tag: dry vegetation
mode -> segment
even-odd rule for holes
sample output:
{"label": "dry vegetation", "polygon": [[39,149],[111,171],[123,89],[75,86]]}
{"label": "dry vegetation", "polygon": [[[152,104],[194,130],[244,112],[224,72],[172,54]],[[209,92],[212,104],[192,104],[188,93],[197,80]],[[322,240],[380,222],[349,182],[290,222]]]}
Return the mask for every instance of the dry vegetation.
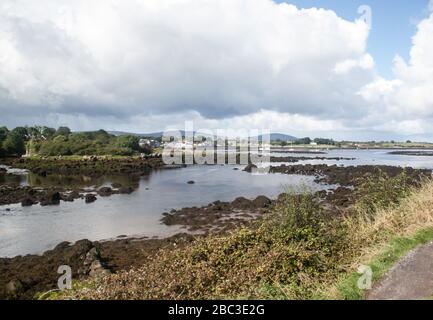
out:
{"label": "dry vegetation", "polygon": [[[366,188],[349,216],[333,216],[322,210],[311,194],[287,195],[266,218],[247,228],[243,228],[222,236],[210,236],[204,239],[199,239],[189,246],[175,250],[161,250],[150,263],[139,269],[123,272],[81,284],[75,289],[51,298],[74,299],[213,299],[217,298],[304,299],[362,298],[362,293],[353,288],[354,278],[353,273],[361,263],[369,263],[385,251],[396,237],[409,238],[433,226],[433,182],[425,181],[420,188],[409,187],[404,173],[392,179],[384,177],[367,179],[361,188]],[[397,250],[374,270],[379,275],[408,249],[433,236],[433,231],[410,242],[410,246],[392,248]]]}

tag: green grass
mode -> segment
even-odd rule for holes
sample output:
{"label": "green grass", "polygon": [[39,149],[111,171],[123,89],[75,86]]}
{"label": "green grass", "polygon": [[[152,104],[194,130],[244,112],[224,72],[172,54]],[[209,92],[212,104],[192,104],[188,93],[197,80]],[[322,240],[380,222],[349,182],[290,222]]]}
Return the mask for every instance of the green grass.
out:
{"label": "green grass", "polygon": [[[373,275],[373,283],[379,280],[403,257],[412,250],[421,245],[423,245],[433,240],[433,228],[428,228],[420,231],[411,237],[397,237],[392,240],[383,252],[382,252],[365,265],[372,267]],[[340,280],[337,286],[342,299],[349,300],[360,300],[365,298],[365,290],[359,289],[357,283],[360,276],[358,273],[354,272]]]}

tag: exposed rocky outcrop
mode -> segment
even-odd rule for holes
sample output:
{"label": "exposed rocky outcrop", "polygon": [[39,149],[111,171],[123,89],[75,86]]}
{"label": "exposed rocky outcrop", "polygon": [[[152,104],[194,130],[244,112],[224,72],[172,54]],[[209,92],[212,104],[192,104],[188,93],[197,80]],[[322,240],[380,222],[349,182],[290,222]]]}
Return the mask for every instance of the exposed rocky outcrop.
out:
{"label": "exposed rocky outcrop", "polygon": [[172,248],[181,246],[192,241],[194,237],[185,234],[181,234],[165,239],[122,239],[105,242],[92,242],[88,240],[80,240],[74,244],[63,242],[57,245],[54,249],[47,251],[41,255],[33,255],[19,256],[12,258],[0,258],[0,299],[32,299],[37,295],[57,288],[57,282],[61,274],[57,273],[59,266],[66,265],[71,267],[73,281],[103,276],[114,271],[125,270],[143,265],[162,248]]}
{"label": "exposed rocky outcrop", "polygon": [[11,160],[9,164],[15,168],[19,168],[26,169],[36,174],[44,176],[52,174],[71,175],[85,175],[93,177],[97,177],[109,174],[129,174],[140,175],[147,174],[151,169],[162,168],[164,164],[161,157],[151,157],[143,159],[139,158],[120,158],[122,159],[92,156],[80,160],[76,160],[57,158],[38,159],[30,158],[22,158]]}
{"label": "exposed rocky outcrop", "polygon": [[0,299],[31,298],[37,293],[45,292],[52,289],[56,289],[57,281],[60,276],[58,273],[58,268],[63,265],[71,267],[73,280],[89,277],[99,276],[110,272],[102,258],[96,244],[88,240],[81,240],[72,245],[68,242],[63,242],[59,244],[52,250],[45,252],[42,256],[34,255],[18,256],[14,258],[0,258]]}
{"label": "exposed rocky outcrop", "polygon": [[246,224],[255,219],[261,216],[272,203],[270,199],[264,196],[260,196],[252,200],[240,196],[231,202],[216,201],[206,206],[200,207],[195,207],[183,208],[179,210],[173,210],[169,213],[164,213],[161,221],[167,225],[182,225],[190,231],[205,233],[226,231],[235,227]]}
{"label": "exposed rocky outcrop", "polygon": [[[406,170],[406,174],[415,182],[419,181],[424,177],[431,177],[431,170],[415,169],[408,167],[404,168],[391,166],[372,166],[368,165],[343,167],[335,165],[329,166],[324,164],[314,165],[307,164],[303,165],[286,165],[276,166],[270,166],[270,172],[273,173],[294,174],[316,176],[316,182],[331,184],[339,184],[343,186],[351,186],[356,185],[366,177],[378,174],[379,170],[385,173],[390,177],[393,177],[399,174],[404,170]],[[247,171],[248,166],[243,170]]]}

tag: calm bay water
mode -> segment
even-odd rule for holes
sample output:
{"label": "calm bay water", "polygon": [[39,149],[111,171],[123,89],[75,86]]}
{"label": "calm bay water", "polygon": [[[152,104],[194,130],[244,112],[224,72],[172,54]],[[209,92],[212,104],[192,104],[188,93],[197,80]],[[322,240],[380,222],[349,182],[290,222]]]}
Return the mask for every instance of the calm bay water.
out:
{"label": "calm bay water", "polygon": [[[92,240],[98,240],[116,237],[120,235],[137,236],[168,236],[180,231],[180,227],[169,227],[159,223],[163,212],[190,206],[202,206],[217,200],[231,201],[240,196],[252,198],[262,194],[271,197],[275,197],[287,188],[304,188],[308,186],[318,191],[327,187],[313,182],[314,178],[302,176],[291,176],[279,174],[256,176],[239,170],[235,171],[232,166],[192,166],[187,168],[155,171],[140,179],[138,189],[130,195],[114,195],[104,198],[99,196],[96,202],[89,204],[80,199],[71,203],[63,202],[57,206],[42,206],[23,207],[19,204],[0,206],[0,256],[12,256],[31,253],[41,253],[63,241],[75,241],[85,238]],[[38,179],[31,175],[15,177],[22,184],[29,184],[33,186],[47,185],[47,179]],[[110,185],[112,181],[109,177],[95,181],[88,181],[88,186],[97,186]],[[77,179],[80,183],[80,187],[84,187],[82,179]],[[59,179],[51,178],[52,183],[57,183]],[[186,184],[190,180],[194,180],[195,184]]]}
{"label": "calm bay water", "polygon": [[[149,175],[140,178],[138,190],[129,195],[114,195],[106,198],[98,197],[98,201],[86,205],[82,199],[71,203],[63,202],[57,206],[42,207],[38,205],[22,208],[20,204],[0,206],[0,257],[39,253],[52,248],[62,241],[76,241],[84,238],[95,240],[114,238],[120,235],[156,237],[168,236],[181,231],[179,227],[170,227],[163,225],[159,221],[163,212],[190,206],[201,206],[217,200],[230,201],[240,196],[251,198],[261,195],[275,197],[289,187],[300,190],[306,187],[315,190],[325,189],[330,186],[316,184],[313,177],[292,175],[272,174],[257,176],[241,171],[241,165],[234,170],[235,166],[192,166],[180,169],[152,171]],[[336,161],[332,160],[307,160],[298,163],[350,165],[383,165],[408,166],[433,169],[433,157],[388,155],[389,150],[330,150],[325,154],[316,156],[356,158],[355,160]],[[94,180],[82,177],[52,177],[42,178],[29,174],[3,177],[0,184],[8,183],[43,187],[57,185],[80,187],[79,188],[109,186],[113,182],[119,182],[125,185],[130,182],[129,177],[105,177]],[[275,156],[302,156],[313,157],[317,155],[306,154],[274,153]],[[196,184],[186,184],[190,180],[194,180]]]}

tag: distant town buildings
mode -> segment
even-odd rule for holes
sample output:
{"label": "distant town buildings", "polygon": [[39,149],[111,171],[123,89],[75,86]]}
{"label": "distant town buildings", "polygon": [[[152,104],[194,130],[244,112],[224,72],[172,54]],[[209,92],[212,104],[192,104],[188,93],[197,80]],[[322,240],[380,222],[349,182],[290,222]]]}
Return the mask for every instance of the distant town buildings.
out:
{"label": "distant town buildings", "polygon": [[157,148],[161,146],[161,144],[158,140],[150,139],[141,139],[140,138],[139,143],[140,148],[147,148],[145,147]]}

